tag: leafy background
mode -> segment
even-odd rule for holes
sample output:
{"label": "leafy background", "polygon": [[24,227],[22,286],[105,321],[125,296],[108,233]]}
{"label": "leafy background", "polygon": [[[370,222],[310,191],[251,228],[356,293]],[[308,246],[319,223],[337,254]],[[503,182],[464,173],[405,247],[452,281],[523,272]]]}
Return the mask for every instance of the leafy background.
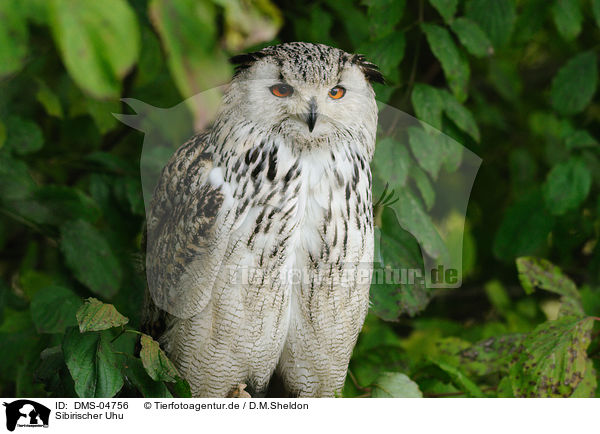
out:
{"label": "leafy background", "polygon": [[[600,105],[597,94],[600,35],[600,0],[387,0],[298,2],[261,0],[106,0],[102,2],[59,0],[4,0],[0,2],[0,337],[2,352],[0,396],[189,396],[189,389],[154,340],[137,332],[144,285],[138,259],[144,214],[139,168],[143,134],[118,122],[110,113],[132,113],[120,98],[135,98],[158,107],[171,107],[198,92],[226,82],[232,71],[227,56],[282,41],[302,40],[325,43],[365,55],[380,66],[388,84],[376,87],[377,99],[421,119],[461,143],[483,159],[468,208],[463,254],[464,282],[460,289],[431,291],[409,285],[372,287],[373,306],[352,358],[343,396],[597,396],[600,365],[600,188]],[[430,188],[442,163],[434,153],[426,152],[427,136],[406,144],[381,142],[373,165],[375,178],[391,183],[399,201],[386,200],[377,210],[384,267],[420,266],[420,249],[430,232],[420,217],[436,202]],[[190,104],[185,111],[191,121],[202,121],[201,107]],[[417,213],[403,219],[403,203]]]}

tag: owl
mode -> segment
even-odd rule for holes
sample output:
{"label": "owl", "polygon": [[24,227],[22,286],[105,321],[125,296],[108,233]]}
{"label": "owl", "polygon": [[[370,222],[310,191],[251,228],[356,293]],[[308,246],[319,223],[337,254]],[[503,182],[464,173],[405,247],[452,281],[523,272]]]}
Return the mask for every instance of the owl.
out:
{"label": "owl", "polygon": [[166,165],[157,184],[147,218],[146,267],[149,293],[144,328],[154,335],[198,397],[226,397],[245,385],[252,396],[262,396],[275,372],[289,395],[301,397],[328,397],[338,395],[344,383],[350,357],[368,309],[373,255],[373,224],[370,162],[374,152],[377,123],[377,108],[372,83],[384,80],[375,65],[360,55],[353,55],[326,45],[297,42],[268,47],[253,53],[235,56],[236,72],[224,95],[220,109],[213,124],[181,146]]}

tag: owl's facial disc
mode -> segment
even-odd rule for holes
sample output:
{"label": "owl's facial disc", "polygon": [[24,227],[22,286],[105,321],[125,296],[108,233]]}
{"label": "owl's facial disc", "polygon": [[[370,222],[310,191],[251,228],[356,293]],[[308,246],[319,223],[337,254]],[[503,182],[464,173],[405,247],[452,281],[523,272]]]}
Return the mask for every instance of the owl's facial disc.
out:
{"label": "owl's facial disc", "polygon": [[251,122],[254,128],[293,143],[297,149],[315,149],[315,146],[325,145],[356,137],[370,136],[375,129],[377,108],[367,72],[376,72],[374,65],[358,61],[352,56],[339,50],[323,46],[299,43],[291,43],[274,49],[248,55],[239,59],[244,65],[239,71],[232,84],[227,101],[238,114],[231,119],[245,119]]}

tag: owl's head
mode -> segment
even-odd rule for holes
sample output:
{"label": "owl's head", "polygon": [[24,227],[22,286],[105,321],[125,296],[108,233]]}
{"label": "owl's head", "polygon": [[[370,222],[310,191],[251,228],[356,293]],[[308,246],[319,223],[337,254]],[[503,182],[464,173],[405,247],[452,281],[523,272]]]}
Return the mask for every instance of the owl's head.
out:
{"label": "owl's head", "polygon": [[298,143],[318,143],[328,138],[360,134],[374,137],[377,121],[377,108],[371,82],[383,82],[383,78],[376,66],[360,55],[352,55],[339,49],[320,44],[294,42],[268,47],[253,53],[239,55],[232,58],[232,62],[238,65],[230,87],[225,97],[225,104],[235,108],[236,115],[258,127],[293,139]]}

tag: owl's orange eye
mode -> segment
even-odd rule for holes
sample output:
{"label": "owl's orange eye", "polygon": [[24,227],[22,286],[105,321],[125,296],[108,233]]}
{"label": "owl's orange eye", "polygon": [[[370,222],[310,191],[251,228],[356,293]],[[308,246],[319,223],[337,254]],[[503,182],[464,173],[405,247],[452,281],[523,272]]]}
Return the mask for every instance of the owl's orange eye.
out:
{"label": "owl's orange eye", "polygon": [[272,94],[278,97],[288,97],[292,95],[294,90],[293,87],[286,84],[277,84],[270,87],[270,90]]}
{"label": "owl's orange eye", "polygon": [[336,86],[329,91],[328,95],[333,99],[338,99],[342,98],[345,94],[346,93],[346,89],[340,86]]}

